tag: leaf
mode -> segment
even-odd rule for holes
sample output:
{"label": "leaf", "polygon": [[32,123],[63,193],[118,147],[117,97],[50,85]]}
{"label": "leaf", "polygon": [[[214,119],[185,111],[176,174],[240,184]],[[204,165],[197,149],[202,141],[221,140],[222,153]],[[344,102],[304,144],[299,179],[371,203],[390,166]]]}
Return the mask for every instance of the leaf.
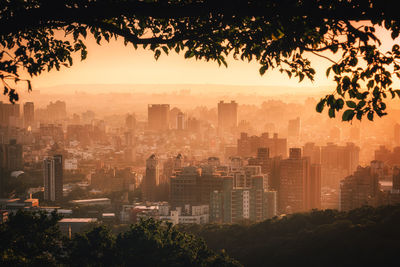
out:
{"label": "leaf", "polygon": [[353,119],[354,115],[355,115],[354,110],[349,109],[345,111],[342,116],[342,120],[345,121],[351,121]]}
{"label": "leaf", "polygon": [[161,51],[157,49],[155,52],[154,57],[157,61],[159,57],[160,57],[161,53]]}
{"label": "leaf", "polygon": [[354,101],[346,101],[346,105],[351,108],[356,108],[357,105],[356,104]]}
{"label": "leaf", "polygon": [[317,112],[321,113],[323,110],[324,109],[326,100],[325,99],[321,99],[319,103],[317,104],[316,109]]}
{"label": "leaf", "polygon": [[268,70],[268,65],[263,65],[259,70],[260,75],[265,75],[263,74],[267,71],[265,70]]}
{"label": "leaf", "polygon": [[329,67],[326,71],[326,76],[329,77],[330,72],[332,68],[333,67]]}
{"label": "leaf", "polygon": [[168,55],[169,51],[167,47],[163,46],[162,48],[164,52],[164,53]]}
{"label": "leaf", "polygon": [[334,118],[335,116],[335,110],[332,108],[330,108],[328,112],[328,114],[330,118]]}
{"label": "leaf", "polygon": [[375,120],[374,119],[374,114],[371,110],[370,112],[368,112],[367,118],[371,121]]}

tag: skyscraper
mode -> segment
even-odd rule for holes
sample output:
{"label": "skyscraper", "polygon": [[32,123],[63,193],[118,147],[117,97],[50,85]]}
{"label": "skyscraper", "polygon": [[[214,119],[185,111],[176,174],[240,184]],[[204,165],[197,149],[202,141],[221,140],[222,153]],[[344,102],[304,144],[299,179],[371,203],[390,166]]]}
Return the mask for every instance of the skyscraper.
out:
{"label": "skyscraper", "polygon": [[321,148],[313,143],[306,143],[303,148],[303,153],[304,157],[309,157],[310,159],[311,164],[320,164],[321,162]]}
{"label": "skyscraper", "polygon": [[170,119],[170,105],[168,104],[149,104],[148,107],[148,129],[154,131],[164,131],[169,129]]}
{"label": "skyscraper", "polygon": [[369,167],[361,168],[363,167],[358,167],[357,171],[353,174],[347,177],[341,181],[340,188],[340,211],[348,211],[353,209],[358,208],[364,205],[376,206],[380,204],[379,197],[380,186],[379,184],[378,175],[371,172],[371,168]]}
{"label": "skyscraper", "polygon": [[396,123],[394,126],[394,142],[396,146],[400,146],[400,124]]}
{"label": "skyscraper", "polygon": [[19,118],[20,118],[20,105],[18,104],[2,103],[4,102],[0,101],[0,126],[6,127],[11,126],[17,126]]}
{"label": "skyscraper", "polygon": [[146,161],[146,173],[143,182],[143,196],[145,201],[156,201],[156,188],[159,182],[159,168],[158,164],[159,164],[157,156],[153,153]]}
{"label": "skyscraper", "polygon": [[23,107],[24,125],[25,128],[31,127],[32,128],[34,124],[34,103],[32,102],[26,102]]}
{"label": "skyscraper", "polygon": [[237,127],[238,115],[237,117],[238,108],[238,104],[234,101],[229,102],[231,103],[224,103],[224,101],[220,101],[218,104],[218,129],[219,133],[230,132]]}
{"label": "skyscraper", "polygon": [[288,125],[288,136],[291,137],[299,137],[300,135],[300,119],[299,117],[295,118],[297,119],[289,120]]}
{"label": "skyscraper", "polygon": [[335,189],[339,189],[339,185],[341,180],[347,176],[352,174],[357,168],[359,163],[359,154],[360,148],[352,143],[349,143],[345,146],[339,146],[332,143],[328,143],[327,146],[323,146],[321,149],[321,162],[322,182],[322,186],[327,186]]}
{"label": "skyscraper", "polygon": [[51,157],[47,157],[44,161],[44,199],[48,201],[52,201],[52,202],[61,200],[63,196],[63,164],[62,155],[55,155]]}
{"label": "skyscraper", "polygon": [[186,117],[184,113],[183,112],[179,112],[177,115],[176,119],[177,121],[177,130],[182,130],[186,129]]}
{"label": "skyscraper", "polygon": [[279,207],[282,213],[290,213],[306,211],[311,209],[320,207],[321,188],[320,168],[319,164],[315,164],[311,165],[308,157],[305,158],[301,156],[301,148],[291,148],[289,158],[280,162],[280,182],[278,195],[279,197]]}
{"label": "skyscraper", "polygon": [[7,172],[10,172],[18,170],[22,170],[23,166],[23,156],[22,145],[17,143],[15,139],[11,139],[13,140],[10,140],[9,144],[0,144],[0,168]]}
{"label": "skyscraper", "polygon": [[134,113],[133,115],[131,114],[127,114],[125,121],[125,125],[128,131],[133,131],[135,129],[136,123],[136,119]]}

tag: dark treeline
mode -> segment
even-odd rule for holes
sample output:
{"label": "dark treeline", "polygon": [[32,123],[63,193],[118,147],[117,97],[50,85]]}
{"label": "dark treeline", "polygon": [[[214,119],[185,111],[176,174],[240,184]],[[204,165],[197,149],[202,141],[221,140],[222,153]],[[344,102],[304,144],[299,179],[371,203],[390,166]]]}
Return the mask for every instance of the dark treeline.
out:
{"label": "dark treeline", "polygon": [[228,255],[239,261],[245,266],[384,266],[392,262],[398,261],[398,252],[400,248],[400,206],[383,206],[378,208],[364,207],[347,212],[340,212],[335,210],[315,211],[290,215],[280,219],[274,219],[255,224],[243,225],[211,225],[201,226],[197,225],[181,226],[180,230],[196,234],[204,239],[209,247],[217,251],[224,249]]}
{"label": "dark treeline", "polygon": [[58,228],[57,223],[60,218],[54,213],[50,215],[42,213],[19,212],[15,215],[11,215],[8,221],[0,225],[0,266],[140,266],[240,266],[240,264],[222,253],[215,253],[207,247],[204,241],[192,235],[179,231],[174,227],[150,219],[131,226],[128,230],[115,236],[106,226],[96,225],[83,234],[76,234],[70,239],[62,235]]}
{"label": "dark treeline", "polygon": [[231,225],[195,225],[174,227],[152,220],[147,220],[131,226],[128,230],[116,235],[104,226],[94,226],[85,233],[73,235],[71,239],[61,235],[56,223],[60,219],[55,213],[50,216],[43,213],[35,213],[19,212],[15,215],[11,215],[8,221],[0,225],[0,266],[213,266],[255,266],[383,266],[397,260],[400,247],[400,206],[384,206],[376,208],[365,207],[347,212],[329,210],[289,215],[280,219],[274,219],[255,224]]}

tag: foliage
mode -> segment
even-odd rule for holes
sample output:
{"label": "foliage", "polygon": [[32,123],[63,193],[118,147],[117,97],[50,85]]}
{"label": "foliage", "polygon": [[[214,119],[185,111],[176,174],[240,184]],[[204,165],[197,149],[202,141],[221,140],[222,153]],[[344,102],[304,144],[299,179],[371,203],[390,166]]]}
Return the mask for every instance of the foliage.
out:
{"label": "foliage", "polygon": [[209,247],[218,251],[224,248],[228,254],[238,260],[245,266],[263,266],[267,265],[274,266],[377,266],[396,261],[396,252],[399,248],[400,232],[398,225],[400,221],[400,206],[383,206],[378,208],[364,207],[347,212],[341,212],[334,210],[314,211],[307,213],[289,215],[280,219],[276,218],[248,226],[240,225],[214,225],[181,227],[180,230],[193,233],[203,238]]}
{"label": "foliage", "polygon": [[31,213],[20,211],[14,215],[10,213],[9,219],[6,223],[0,224],[0,266],[44,266],[49,265],[54,266],[60,259],[62,255],[62,239],[61,234],[56,224],[60,218],[56,213],[48,214],[43,212],[31,214]]}
{"label": "foliage", "polygon": [[[112,38],[123,38],[125,44],[132,44],[135,49],[140,45],[153,51],[156,59],[171,52],[183,53],[185,58],[212,60],[227,66],[225,58],[231,53],[236,59],[259,62],[261,76],[269,69],[276,68],[290,77],[297,77],[301,82],[305,77],[313,81],[315,71],[308,57],[312,53],[325,58],[333,64],[326,70],[326,75],[333,78],[337,85],[333,93],[321,99],[316,109],[319,113],[327,106],[329,116],[334,117],[343,108],[342,120],[348,121],[354,118],[361,120],[365,116],[372,121],[375,114],[380,117],[386,114],[385,98],[400,97],[400,91],[391,87],[393,77],[400,78],[400,48],[396,43],[389,52],[379,50],[380,42],[375,32],[376,26],[382,26],[390,32],[393,39],[399,36],[400,22],[394,8],[396,1],[362,0],[285,0],[281,1],[265,0],[261,1],[251,0],[220,1],[206,0],[74,0],[53,1],[49,0],[27,0],[21,1],[5,0],[0,3],[0,77],[4,84],[4,94],[8,95],[11,102],[18,100],[18,95],[8,81],[20,81],[21,68],[33,76],[48,70],[72,66],[72,53],[80,53],[82,59],[86,59],[87,51],[84,41],[91,34],[99,44]],[[321,53],[328,51],[340,59],[334,60]],[[27,79],[29,91],[31,86]]]}
{"label": "foliage", "polygon": [[100,225],[94,226],[87,232],[74,234],[70,240],[62,236],[57,226],[57,222],[60,218],[56,213],[48,214],[40,212],[34,213],[19,211],[15,215],[11,215],[8,221],[0,225],[0,266],[7,266],[129,266],[133,265],[142,266],[240,266],[240,264],[223,253],[216,253],[206,247],[205,242],[190,234],[179,232],[176,228],[151,219],[142,221],[136,225],[132,225],[126,232],[115,235],[107,227]]}

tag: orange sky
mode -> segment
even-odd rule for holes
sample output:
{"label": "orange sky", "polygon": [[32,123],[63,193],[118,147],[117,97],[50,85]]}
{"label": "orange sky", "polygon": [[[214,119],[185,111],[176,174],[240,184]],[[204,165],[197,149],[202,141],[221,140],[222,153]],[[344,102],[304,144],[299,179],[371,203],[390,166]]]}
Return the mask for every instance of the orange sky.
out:
{"label": "orange sky", "polygon": [[[298,83],[297,79],[290,79],[285,75],[276,70],[267,72],[263,77],[258,73],[259,65],[256,61],[249,63],[241,61],[237,61],[232,58],[228,58],[228,68],[218,66],[217,62],[209,62],[184,59],[182,54],[178,55],[174,52],[167,56],[163,54],[158,61],[155,60],[151,51],[146,51],[142,49],[134,50],[132,46],[124,47],[122,40],[113,40],[109,43],[104,42],[101,46],[97,45],[93,39],[89,38],[86,43],[88,47],[88,56],[86,60],[81,62],[78,57],[74,60],[74,65],[70,68],[63,68],[59,71],[53,71],[41,75],[32,79],[34,88],[38,89],[44,87],[67,84],[189,84],[221,84],[244,85],[255,85],[264,86],[273,85],[303,87],[317,87],[335,84],[325,77],[325,70],[331,64],[327,60],[311,55],[312,63],[317,72],[315,82],[305,81]],[[388,36],[382,32],[379,36],[388,41]],[[385,42],[385,48],[390,46],[392,42]]]}

